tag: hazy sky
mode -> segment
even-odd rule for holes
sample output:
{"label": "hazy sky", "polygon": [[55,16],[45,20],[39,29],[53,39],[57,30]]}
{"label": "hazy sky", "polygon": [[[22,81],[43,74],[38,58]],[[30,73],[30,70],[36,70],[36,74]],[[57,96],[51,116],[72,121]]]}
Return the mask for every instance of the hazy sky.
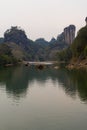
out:
{"label": "hazy sky", "polygon": [[61,33],[65,27],[71,24],[72,24],[76,25],[77,29],[77,30],[86,24],[84,20],[87,15],[87,0],[0,0],[0,36],[3,36],[4,32],[12,26],[19,26],[24,29],[27,35],[30,39],[34,40],[38,38],[43,37],[47,40],[49,40],[53,37],[57,37],[57,35]]}

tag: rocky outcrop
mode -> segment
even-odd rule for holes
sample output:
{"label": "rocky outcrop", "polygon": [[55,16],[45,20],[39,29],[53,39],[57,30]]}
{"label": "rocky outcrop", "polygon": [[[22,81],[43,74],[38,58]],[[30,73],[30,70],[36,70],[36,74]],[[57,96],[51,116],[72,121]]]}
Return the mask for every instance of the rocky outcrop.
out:
{"label": "rocky outcrop", "polygon": [[56,41],[57,40],[53,37],[50,42],[51,43],[55,43]]}
{"label": "rocky outcrop", "polygon": [[86,25],[87,27],[87,16],[85,19]]}
{"label": "rocky outcrop", "polygon": [[72,44],[72,43],[75,38],[75,34],[76,28],[74,25],[71,25],[69,26],[63,29],[65,30],[59,35],[58,34],[57,41],[63,42],[68,44]]}
{"label": "rocky outcrop", "polygon": [[65,42],[64,37],[64,32],[61,33],[61,34],[57,36],[57,41],[64,42]]}
{"label": "rocky outcrop", "polygon": [[76,27],[73,25],[71,25],[65,28],[64,29],[64,39],[66,43],[71,44],[72,44],[73,41],[75,37],[75,33]]}

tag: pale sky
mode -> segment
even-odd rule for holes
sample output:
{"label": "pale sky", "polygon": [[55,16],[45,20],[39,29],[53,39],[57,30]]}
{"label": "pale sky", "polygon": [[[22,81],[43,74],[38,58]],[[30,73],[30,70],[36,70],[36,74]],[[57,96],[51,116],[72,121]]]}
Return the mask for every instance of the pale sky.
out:
{"label": "pale sky", "polygon": [[49,40],[53,37],[55,37],[56,38],[58,34],[62,33],[63,29],[67,26],[71,24],[72,24],[76,25],[77,31],[83,26],[85,25],[85,18],[87,15],[87,0],[0,0],[0,37],[2,37],[5,31],[11,27],[12,26],[19,26],[24,29],[28,37],[29,38],[33,40],[34,40],[41,37],[42,38],[46,38],[44,39]]}

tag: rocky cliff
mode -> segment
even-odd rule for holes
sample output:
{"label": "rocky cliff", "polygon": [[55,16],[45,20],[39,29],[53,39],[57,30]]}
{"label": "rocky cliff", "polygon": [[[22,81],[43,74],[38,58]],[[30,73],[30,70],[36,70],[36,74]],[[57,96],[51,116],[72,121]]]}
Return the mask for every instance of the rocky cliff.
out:
{"label": "rocky cliff", "polygon": [[65,42],[67,44],[72,44],[73,40],[75,39],[75,35],[76,27],[73,25],[69,25],[68,27],[64,28],[64,30],[59,36],[58,34],[57,41]]}
{"label": "rocky cliff", "polygon": [[71,44],[72,44],[72,43],[75,38],[75,33],[76,27],[73,25],[71,25],[65,28],[64,29],[64,39],[66,43]]}
{"label": "rocky cliff", "polygon": [[87,27],[87,16],[85,19],[86,25]]}

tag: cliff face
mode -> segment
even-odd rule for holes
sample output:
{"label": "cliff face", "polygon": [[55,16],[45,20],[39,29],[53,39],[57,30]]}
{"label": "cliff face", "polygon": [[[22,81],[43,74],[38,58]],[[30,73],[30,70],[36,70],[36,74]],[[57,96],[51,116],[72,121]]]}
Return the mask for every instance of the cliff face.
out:
{"label": "cliff face", "polygon": [[71,25],[67,27],[64,29],[64,39],[66,43],[71,44],[72,44],[72,43],[75,38],[75,33],[76,27],[73,25]]}
{"label": "cliff face", "polygon": [[87,27],[87,16],[85,19],[86,25]]}

